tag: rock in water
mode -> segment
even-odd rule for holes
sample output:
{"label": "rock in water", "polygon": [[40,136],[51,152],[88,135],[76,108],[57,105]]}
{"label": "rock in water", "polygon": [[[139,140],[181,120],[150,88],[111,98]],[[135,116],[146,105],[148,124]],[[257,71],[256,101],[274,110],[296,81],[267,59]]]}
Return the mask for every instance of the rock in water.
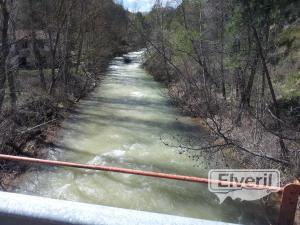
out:
{"label": "rock in water", "polygon": [[132,59],[126,56],[123,57],[124,63],[131,63],[132,61]]}

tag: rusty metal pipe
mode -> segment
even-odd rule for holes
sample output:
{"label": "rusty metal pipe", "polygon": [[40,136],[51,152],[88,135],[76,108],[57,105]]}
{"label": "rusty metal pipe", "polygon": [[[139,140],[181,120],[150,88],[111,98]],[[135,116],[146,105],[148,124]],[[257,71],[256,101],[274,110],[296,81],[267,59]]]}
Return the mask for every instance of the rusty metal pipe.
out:
{"label": "rusty metal pipe", "polygon": [[52,166],[67,167],[87,169],[101,171],[115,172],[120,173],[137,175],[144,176],[176,180],[190,182],[206,184],[211,183],[223,185],[231,185],[238,186],[242,188],[251,189],[256,189],[258,190],[267,189],[275,191],[282,191],[283,189],[279,187],[266,186],[253,184],[249,184],[233,182],[223,181],[197,177],[180,175],[163,173],[137,170],[122,168],[106,166],[96,165],[92,165],[82,164],[70,162],[59,161],[40,159],[25,157],[0,154],[0,160],[18,161],[28,163],[39,164]]}

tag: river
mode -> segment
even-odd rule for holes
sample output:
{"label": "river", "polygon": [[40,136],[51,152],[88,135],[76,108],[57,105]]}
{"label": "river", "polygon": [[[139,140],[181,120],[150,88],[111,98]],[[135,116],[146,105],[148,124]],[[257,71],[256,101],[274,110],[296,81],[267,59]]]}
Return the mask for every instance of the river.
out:
{"label": "river", "polygon": [[[207,177],[207,171],[205,163],[192,160],[185,154],[179,154],[178,149],[169,147],[163,143],[162,139],[176,146],[179,139],[188,139],[192,136],[199,136],[199,142],[205,142],[201,138],[201,130],[191,119],[182,116],[171,104],[165,88],[154,80],[141,66],[142,60],[142,51],[127,54],[133,61],[128,64],[124,63],[122,57],[118,57],[113,60],[99,87],[88,97],[80,102],[70,117],[62,124],[63,128],[58,135],[56,146],[49,154],[48,158],[90,164],[95,164],[169,173],[202,177]],[[228,200],[220,205],[215,195],[209,192],[206,185],[130,175],[74,169],[60,168],[45,168],[41,170],[33,169],[23,175],[20,184],[16,192],[74,201],[163,213],[182,216],[230,222],[241,222],[251,224],[255,218],[250,214],[245,214],[244,207],[250,208],[244,204]],[[253,215],[257,214],[254,210]]]}

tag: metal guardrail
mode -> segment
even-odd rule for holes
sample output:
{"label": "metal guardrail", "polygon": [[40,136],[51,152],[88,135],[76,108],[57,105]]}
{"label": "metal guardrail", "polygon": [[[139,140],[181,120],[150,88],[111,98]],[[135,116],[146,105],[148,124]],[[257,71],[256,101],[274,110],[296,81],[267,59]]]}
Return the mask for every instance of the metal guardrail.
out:
{"label": "metal guardrail", "polygon": [[110,207],[58,200],[12,193],[0,192],[0,224],[3,225],[234,225],[227,223],[202,220],[154,213],[124,209]]}
{"label": "metal guardrail", "polygon": [[279,187],[265,186],[253,184],[252,185],[243,183],[232,182],[228,182],[217,180],[212,180],[205,178],[186,176],[179,175],[173,174],[160,173],[148,171],[135,170],[122,168],[105,166],[97,165],[89,165],[70,162],[48,160],[8,155],[0,154],[0,160],[4,160],[15,161],[26,163],[47,165],[52,166],[69,167],[87,169],[105,171],[115,172],[119,173],[132,174],[143,176],[155,177],[159,178],[168,179],[178,180],[188,182],[192,182],[206,184],[210,182],[218,184],[227,184],[238,185],[242,187],[253,189],[266,189],[276,191],[282,194],[280,210],[279,215],[278,225],[293,225],[296,212],[297,208],[298,199],[300,194],[300,184],[289,184],[284,187]]}

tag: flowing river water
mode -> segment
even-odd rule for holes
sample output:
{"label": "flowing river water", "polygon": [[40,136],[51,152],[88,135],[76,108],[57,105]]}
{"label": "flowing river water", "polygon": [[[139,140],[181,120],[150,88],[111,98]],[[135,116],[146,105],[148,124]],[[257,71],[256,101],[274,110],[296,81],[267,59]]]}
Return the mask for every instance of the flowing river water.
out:
{"label": "flowing river water", "polygon": [[[69,119],[64,122],[54,149],[50,153],[49,158],[53,159],[90,164],[112,166],[150,171],[154,171],[202,177],[207,177],[207,171],[204,164],[192,160],[185,154],[179,154],[178,149],[166,146],[161,140],[166,139],[176,146],[176,140],[197,135],[201,143],[201,129],[191,119],[181,116],[177,110],[171,105],[165,89],[158,83],[141,67],[142,61],[142,51],[127,54],[134,61],[126,65],[122,58],[118,57],[111,61],[109,69],[100,86],[88,97],[80,102]],[[131,175],[64,168],[50,168],[41,170],[33,170],[24,174],[18,187],[17,192],[54,198],[126,208],[163,213],[182,216],[230,222],[245,222],[251,224],[254,218],[244,213],[245,205],[229,200],[220,205],[215,195],[209,192],[206,185]]]}

